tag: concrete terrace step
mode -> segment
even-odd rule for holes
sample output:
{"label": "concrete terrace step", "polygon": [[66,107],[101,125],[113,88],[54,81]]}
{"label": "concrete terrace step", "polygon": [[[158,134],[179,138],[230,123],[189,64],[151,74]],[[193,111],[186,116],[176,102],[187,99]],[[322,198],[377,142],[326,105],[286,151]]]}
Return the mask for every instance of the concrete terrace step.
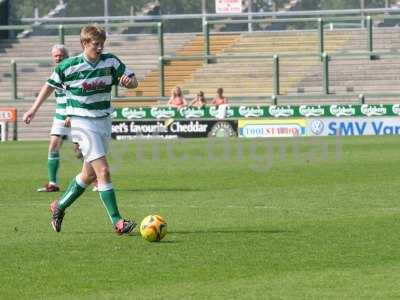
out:
{"label": "concrete terrace step", "polygon": [[[193,61],[172,61],[165,67],[166,83],[166,89],[169,90],[175,85],[179,85],[186,80],[189,79],[196,70],[202,67],[204,61],[195,60]],[[136,91],[132,91],[132,95],[136,95],[151,96],[159,90],[159,70],[154,70],[146,76],[144,80]],[[214,43],[215,47],[211,46],[211,53],[217,54],[230,47],[239,37],[239,35],[218,35],[216,36],[211,36],[210,40]],[[203,37],[199,36],[187,42],[177,53],[177,55],[194,55],[203,53],[203,45],[204,41]]]}
{"label": "concrete terrace step", "polygon": [[[194,73],[191,79],[185,82],[183,87],[192,94],[195,90],[223,86],[226,94],[231,93],[235,94],[240,90],[244,93],[270,92],[272,84],[272,59],[268,59],[268,63],[260,63],[260,59],[242,59],[232,60],[220,58],[214,65],[207,65]],[[294,34],[289,38],[288,35],[244,34],[231,47],[224,50],[223,55],[229,55],[233,57],[236,55],[254,55],[255,58],[262,55],[272,55],[276,53],[281,53],[316,52],[317,48],[317,36],[313,34],[298,35]],[[281,83],[281,91],[285,90],[287,85],[294,85],[303,77],[295,74],[292,68],[300,69],[304,71],[321,62],[315,59],[311,60],[305,60],[285,59],[290,63],[283,66],[284,57],[281,61],[281,69],[285,69],[285,83]],[[263,70],[257,77],[252,77],[251,72],[257,72],[257,70]],[[333,50],[337,49],[337,45],[329,45],[329,49]],[[260,74],[265,74],[264,79]],[[343,43],[339,41],[339,45]]]}

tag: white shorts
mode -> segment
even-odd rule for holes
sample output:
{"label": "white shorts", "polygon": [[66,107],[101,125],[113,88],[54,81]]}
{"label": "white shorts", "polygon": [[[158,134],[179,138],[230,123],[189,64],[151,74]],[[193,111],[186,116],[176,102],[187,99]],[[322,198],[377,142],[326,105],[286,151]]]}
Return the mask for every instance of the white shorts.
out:
{"label": "white shorts", "polygon": [[78,143],[83,155],[85,161],[90,162],[94,160],[102,157],[107,154],[108,150],[109,141],[111,137],[111,117],[97,118],[71,116],[71,134],[73,143]]}
{"label": "white shorts", "polygon": [[51,130],[50,135],[67,136],[69,138],[70,138],[70,134],[71,132],[69,127],[65,127],[64,122],[63,120],[56,119],[54,118]]}

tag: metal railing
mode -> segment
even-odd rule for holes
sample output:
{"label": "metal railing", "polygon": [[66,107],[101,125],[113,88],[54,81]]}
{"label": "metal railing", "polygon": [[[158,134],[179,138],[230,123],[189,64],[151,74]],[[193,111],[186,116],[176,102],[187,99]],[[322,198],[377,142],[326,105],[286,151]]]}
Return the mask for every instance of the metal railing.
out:
{"label": "metal railing", "polygon": [[[289,22],[296,23],[301,22],[306,22],[315,23],[317,28],[318,38],[318,49],[316,49],[321,56],[322,60],[322,55],[325,51],[325,28],[324,24],[330,21],[341,21],[358,20],[363,21],[367,24],[367,28],[366,35],[367,33],[368,46],[366,50],[372,54],[373,50],[373,20],[371,16],[367,16],[365,17],[349,17],[327,18],[293,18],[287,19],[255,20],[251,20],[250,22],[256,24],[264,24]],[[250,20],[220,20],[218,21],[205,21],[203,25],[204,45],[204,57],[210,55],[210,28],[212,25],[225,24],[246,24]],[[385,19],[399,19],[400,21],[400,16],[386,16]],[[204,62],[207,62],[206,58]]]}
{"label": "metal railing", "polygon": [[[87,24],[65,24],[57,25],[45,24],[43,25],[12,25],[0,26],[0,30],[22,30],[33,29],[39,27],[42,29],[58,29],[58,39],[60,44],[65,44],[65,29],[78,29]],[[141,23],[118,23],[108,24],[109,28],[117,28],[124,27],[129,28],[133,27],[148,28],[153,28],[157,29],[158,43],[158,53],[159,57],[164,57],[164,39],[163,26],[162,22],[143,22]],[[18,79],[17,66],[18,62],[24,62],[28,61],[31,63],[46,63],[50,60],[46,59],[24,58],[15,58],[10,61],[11,86],[12,96],[13,101],[18,99]],[[118,98],[118,87],[116,84],[113,88],[112,93],[113,97]],[[0,63],[5,61],[0,58]],[[160,68],[164,68],[161,65]]]}
{"label": "metal railing", "polygon": [[[83,26],[88,24],[86,23],[80,23],[78,24],[61,24],[57,25],[53,24],[46,24],[34,25],[36,24],[28,25],[0,25],[0,31],[4,31],[27,30],[33,30],[38,28],[43,29],[54,29],[58,30],[58,35],[60,44],[65,44],[65,34],[66,36],[65,29],[79,29]],[[160,22],[148,22],[134,23],[127,22],[123,23],[112,23],[107,26],[110,28],[122,28],[120,27],[131,28],[135,27],[144,28],[157,28],[160,26]]]}
{"label": "metal railing", "polygon": [[[283,99],[300,98],[296,95],[289,96],[280,94],[280,86],[281,82],[280,77],[280,62],[281,58],[315,58],[316,62],[322,58],[322,93],[315,95],[304,95],[299,97],[308,98],[352,98],[357,97],[363,105],[366,98],[371,98],[378,97],[381,95],[387,97],[400,97],[400,92],[396,93],[368,93],[339,95],[337,94],[333,95],[330,91],[329,66],[331,59],[335,58],[339,58],[343,60],[366,58],[371,59],[371,52],[361,52],[328,54],[324,52],[320,55],[316,53],[305,54],[307,53],[272,55],[261,55],[257,56],[257,59],[262,60],[272,60],[272,88],[273,94],[268,96],[276,106],[279,99]],[[248,55],[237,55],[233,56],[229,55],[194,55],[190,56],[163,56],[163,62],[176,61],[181,61],[204,60],[204,56],[209,61],[218,62],[219,58],[224,60],[231,59],[233,60],[242,59],[254,58],[254,56]],[[400,53],[386,52],[373,52],[374,57],[385,58],[400,58]]]}
{"label": "metal railing", "polygon": [[[367,46],[365,50],[351,53],[341,53],[335,54],[335,57],[339,57],[343,59],[349,59],[357,57],[367,57],[372,60],[382,58],[383,56],[400,57],[400,54],[393,53],[389,51],[380,53],[374,52],[373,35],[373,18],[370,16],[355,16],[353,17],[321,18],[300,18],[259,20],[228,20],[206,21],[203,24],[204,47],[202,56],[165,56],[160,58],[162,67],[167,62],[175,60],[203,60],[207,65],[210,61],[215,62],[219,59],[227,59],[254,58],[254,56],[244,55],[237,55],[233,56],[225,55],[211,55],[210,50],[211,49],[210,30],[212,25],[225,24],[244,24],[249,22],[257,24],[261,24],[277,22],[311,22],[316,23],[318,39],[317,46],[318,47],[314,53],[298,53],[294,55],[288,54],[258,55],[256,59],[273,59],[272,70],[273,78],[273,82],[271,99],[276,103],[281,95],[280,92],[280,58],[285,57],[314,57],[321,60],[322,64],[322,75],[323,79],[322,84],[323,96],[330,95],[329,62],[332,56],[326,52],[325,45],[325,24],[330,21],[341,21],[358,20],[366,24]],[[160,72],[160,82],[163,82],[160,88],[160,96],[165,96],[164,85],[164,72]],[[400,16],[387,16],[376,17],[377,20],[390,19],[400,19]],[[364,95],[360,97],[364,102],[366,95]]]}
{"label": "metal railing", "polygon": [[[400,14],[400,8],[372,8],[368,9],[353,9],[331,10],[298,11],[265,12],[249,12],[230,14],[218,14],[214,13],[198,14],[175,14],[165,15],[143,16],[104,16],[90,17],[90,22],[103,22],[128,21],[132,22],[139,21],[152,21],[156,22],[170,20],[176,20],[199,19],[206,20],[215,19],[238,18],[243,18],[250,21],[257,18],[269,18],[312,17],[325,17],[332,16],[336,17],[341,16],[358,16],[363,17],[367,15],[377,15],[382,14],[386,15],[391,14]],[[25,23],[58,23],[81,22],[87,22],[89,17],[65,17],[43,18],[36,17],[38,18],[21,18],[21,21]]]}

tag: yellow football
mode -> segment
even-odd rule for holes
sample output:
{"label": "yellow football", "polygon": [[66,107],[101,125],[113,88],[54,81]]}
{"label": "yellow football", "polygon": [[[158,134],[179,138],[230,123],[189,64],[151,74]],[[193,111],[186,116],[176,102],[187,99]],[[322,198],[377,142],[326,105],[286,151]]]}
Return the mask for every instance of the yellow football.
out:
{"label": "yellow football", "polygon": [[164,238],[167,232],[167,224],[166,222],[161,216],[157,215],[150,215],[146,217],[145,217],[141,223],[140,228],[140,232],[143,238],[148,241],[153,242],[159,241]]}

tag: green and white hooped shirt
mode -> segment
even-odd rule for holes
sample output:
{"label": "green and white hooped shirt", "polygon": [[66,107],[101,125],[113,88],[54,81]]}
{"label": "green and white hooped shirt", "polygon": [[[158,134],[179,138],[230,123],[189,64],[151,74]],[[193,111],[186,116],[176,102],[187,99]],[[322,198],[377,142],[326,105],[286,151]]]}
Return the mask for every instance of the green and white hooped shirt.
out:
{"label": "green and white hooped shirt", "polygon": [[55,90],[56,104],[56,110],[54,118],[56,120],[66,121],[64,120],[67,118],[66,107],[66,95],[63,89],[57,89]]}
{"label": "green and white hooped shirt", "polygon": [[95,118],[109,116],[113,110],[111,106],[111,93],[112,85],[118,84],[119,80],[122,75],[131,76],[135,74],[130,70],[114,55],[109,53],[102,53],[96,63],[92,63],[85,59],[83,54],[63,60],[54,70],[51,76],[47,81],[47,84],[57,89],[62,89],[65,93],[66,111],[66,115],[71,116],[91,117]]}

